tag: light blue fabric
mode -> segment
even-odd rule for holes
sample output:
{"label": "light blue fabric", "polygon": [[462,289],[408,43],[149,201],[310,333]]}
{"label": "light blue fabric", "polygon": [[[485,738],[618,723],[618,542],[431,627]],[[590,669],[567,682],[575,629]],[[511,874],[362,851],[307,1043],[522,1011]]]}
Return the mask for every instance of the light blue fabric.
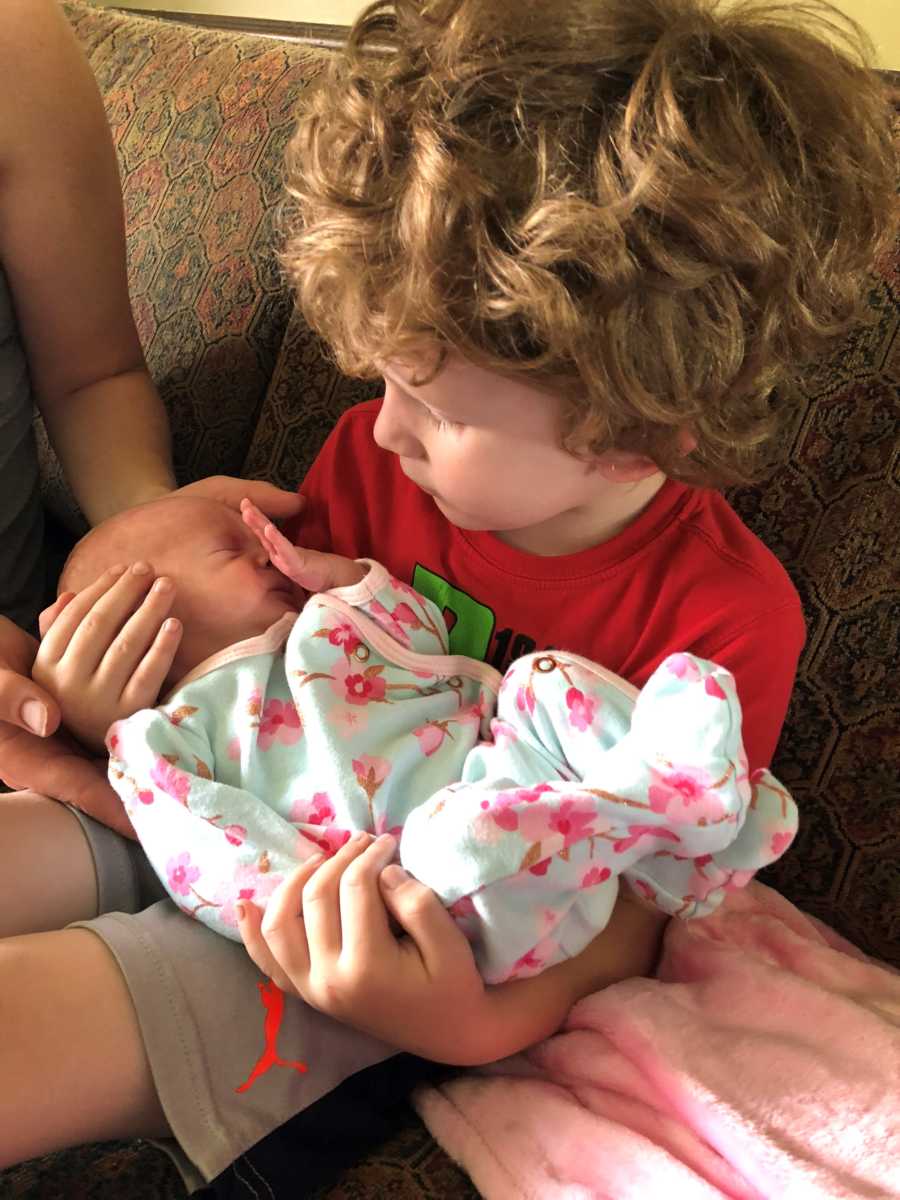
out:
{"label": "light blue fabric", "polygon": [[531,974],[580,952],[609,920],[621,878],[665,911],[684,917],[703,915],[785,850],[796,828],[796,807],[768,771],[748,779],[734,682],[728,671],[687,654],[670,656],[640,692],[599,666],[561,651],[533,654],[514,663],[503,678],[481,662],[447,655],[448,632],[436,607],[373,563],[363,584],[312,597],[296,621],[288,616],[261,641],[240,644],[185,682],[165,705],[117,723],[110,732],[110,779],[121,796],[149,859],[178,906],[221,933],[237,938],[235,902],[245,896],[263,905],[278,883],[316,847],[332,854],[357,829],[398,834],[402,865],[437,892],[471,940],[479,968],[488,983]]}

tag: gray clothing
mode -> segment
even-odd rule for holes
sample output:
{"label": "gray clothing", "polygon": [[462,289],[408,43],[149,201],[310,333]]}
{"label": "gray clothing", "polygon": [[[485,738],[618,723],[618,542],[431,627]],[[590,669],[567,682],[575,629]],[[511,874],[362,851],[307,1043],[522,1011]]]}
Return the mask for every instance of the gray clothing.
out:
{"label": "gray clothing", "polygon": [[6,276],[0,268],[0,613],[33,631],[44,598],[45,572],[43,512],[40,500],[38,462],[33,425],[33,402],[26,358]]}

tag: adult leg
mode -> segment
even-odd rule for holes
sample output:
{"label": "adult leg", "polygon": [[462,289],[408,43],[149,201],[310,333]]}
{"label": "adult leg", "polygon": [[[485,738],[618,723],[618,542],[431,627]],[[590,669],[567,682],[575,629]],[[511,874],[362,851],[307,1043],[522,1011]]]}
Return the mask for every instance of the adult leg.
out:
{"label": "adult leg", "polygon": [[75,815],[62,803],[31,792],[18,792],[0,796],[0,894],[0,938],[59,929],[73,921],[91,918],[97,914],[98,897],[95,867],[87,840]]}
{"label": "adult leg", "polygon": [[166,1136],[169,1131],[158,1099],[130,994],[114,957],[99,936],[78,928],[0,940],[0,1031],[0,1168],[70,1145],[105,1139]]}

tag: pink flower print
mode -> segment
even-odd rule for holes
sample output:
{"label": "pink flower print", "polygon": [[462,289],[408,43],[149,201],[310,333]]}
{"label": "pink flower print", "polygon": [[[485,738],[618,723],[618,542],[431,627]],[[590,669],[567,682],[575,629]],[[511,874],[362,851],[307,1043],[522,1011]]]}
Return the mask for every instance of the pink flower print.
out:
{"label": "pink flower print", "polygon": [[545,876],[548,870],[551,862],[551,857],[549,856],[540,860],[528,868],[530,874],[537,876]]}
{"label": "pink flower print", "polygon": [[583,877],[581,881],[580,888],[585,889],[600,885],[611,877],[611,871],[609,867],[592,867]]}
{"label": "pink flower print", "polygon": [[145,789],[137,792],[137,797],[140,802],[146,805],[153,803],[154,799],[154,794],[151,790]]}
{"label": "pink flower print", "polygon": [[643,880],[639,879],[634,879],[629,881],[633,889],[641,896],[645,899],[655,904],[657,898],[655,890]]}
{"label": "pink flower print", "polygon": [[328,641],[331,645],[342,647],[348,658],[362,642],[352,625],[346,620],[329,629],[327,635]]}
{"label": "pink flower print", "polygon": [[374,619],[396,640],[405,647],[411,646],[411,641],[404,626],[414,629],[422,628],[422,623],[407,603],[402,601],[397,604],[392,612],[378,601],[372,600],[369,605],[369,610]]}
{"label": "pink flower print", "polygon": [[707,676],[704,682],[704,689],[706,694],[723,701],[727,699],[726,694],[716,678],[713,676]]}
{"label": "pink flower print", "polygon": [[114,732],[110,732],[106,741],[106,746],[110,755],[115,757],[119,742],[118,734]]}
{"label": "pink flower print", "polygon": [[289,814],[289,821],[296,823],[304,823],[318,825],[324,825],[332,822],[336,814],[334,807],[326,792],[318,792],[313,794],[311,800],[295,799],[292,804]]}
{"label": "pink flower print", "polygon": [[746,886],[753,878],[756,872],[752,870],[744,869],[742,870],[735,870],[731,872],[730,876],[724,886],[726,891],[736,891]]}
{"label": "pink flower print", "polygon": [[569,714],[569,721],[573,728],[582,731],[589,731],[594,720],[597,703],[596,698],[587,696],[575,687],[571,687],[567,690],[565,699]]}
{"label": "pink flower print", "polygon": [[644,836],[657,837],[680,844],[680,839],[673,831],[660,827],[649,825],[633,825],[628,827],[628,836],[613,843],[613,849],[615,853],[622,853],[633,846]]}
{"label": "pink flower print", "polygon": [[[486,799],[481,801],[481,808],[489,812],[496,825],[509,832],[519,829],[519,815],[512,806],[536,803],[545,792],[553,790],[549,784],[543,783],[531,789],[521,788],[509,791],[498,792],[492,801]],[[547,829],[546,806],[542,805],[535,816],[542,834]],[[529,840],[539,840],[539,836]]]}
{"label": "pink flower print", "polygon": [[351,762],[359,785],[365,793],[369,802],[370,814],[374,824],[374,815],[372,811],[372,802],[377,791],[390,774],[392,767],[388,760],[374,756],[363,755]]}
{"label": "pink flower print", "polygon": [[530,950],[520,957],[515,963],[510,973],[510,978],[522,973],[538,972],[543,966],[543,960],[535,953],[536,947]]}
{"label": "pink flower print", "polygon": [[455,902],[449,906],[448,910],[453,917],[459,919],[463,919],[474,916],[477,913],[471,896],[466,895],[461,897]]}
{"label": "pink flower print", "polygon": [[495,744],[499,749],[503,749],[512,744],[518,741],[518,735],[514,726],[498,718],[493,718],[490,724],[491,734]]}
{"label": "pink flower print", "polygon": [[235,928],[238,923],[234,905],[241,900],[249,900],[265,908],[265,902],[283,879],[283,875],[267,870],[267,860],[263,858],[257,862],[236,866],[232,879],[225,882],[215,898],[220,907],[218,915],[224,924]]}
{"label": "pink flower print", "polygon": [[150,772],[151,780],[162,791],[187,806],[187,799],[190,788],[190,777],[181,769],[175,766],[162,756],[158,755]]}
{"label": "pink flower print", "polygon": [[375,821],[375,826],[374,831],[376,835],[389,834],[399,840],[402,833],[402,825],[397,825],[388,827],[387,817],[387,813],[379,813]]}
{"label": "pink flower print", "polygon": [[[298,831],[303,841],[299,844],[311,843],[316,846],[328,857],[332,856],[351,838],[351,831],[332,825],[323,826],[320,837],[309,829]],[[301,851],[301,858],[306,856]]]}
{"label": "pink flower print", "polygon": [[774,857],[779,857],[785,852],[792,842],[794,837],[793,831],[782,831],[773,834],[771,840],[771,852]]}
{"label": "pink flower print", "polygon": [[700,678],[700,671],[695,660],[688,655],[679,652],[668,657],[665,664],[668,671],[685,682],[697,682]]}
{"label": "pink flower print", "polygon": [[551,830],[564,837],[564,847],[570,846],[593,832],[593,820],[595,813],[593,805],[584,805],[579,808],[577,800],[568,799],[563,801],[556,810],[551,811],[548,822]]}
{"label": "pink flower print", "polygon": [[230,844],[237,846],[242,845],[246,837],[247,832],[246,828],[238,824],[232,824],[227,826],[223,829],[226,839]]}
{"label": "pink flower print", "polygon": [[200,876],[200,870],[191,863],[191,857],[189,852],[185,851],[169,860],[166,864],[166,873],[169,887],[171,891],[179,895],[185,896],[189,894],[193,884]]}
{"label": "pink flower print", "polygon": [[648,790],[648,796],[652,811],[659,813],[666,813],[672,801],[677,800],[685,808],[706,798],[713,781],[708,772],[701,768],[685,766],[674,767],[663,773],[651,767],[652,782]]}
{"label": "pink flower print", "polygon": [[533,713],[535,708],[535,697],[533,689],[530,685],[518,689],[516,695],[516,706],[519,711],[524,712]]}
{"label": "pink flower print", "polygon": [[260,720],[258,732],[258,745],[261,751],[267,751],[277,741],[289,746],[297,742],[302,733],[302,722],[293,701],[272,698],[265,705]]}
{"label": "pink flower print", "polygon": [[371,702],[380,702],[385,700],[386,684],[382,677],[383,667],[377,664],[363,669],[347,660],[334,665],[334,675],[331,685],[339,698],[350,704],[364,706]]}
{"label": "pink flower print", "polygon": [[418,741],[420,749],[424,756],[428,757],[435,753],[443,744],[444,740],[449,734],[446,721],[431,721],[412,732]]}
{"label": "pink flower print", "polygon": [[724,885],[728,878],[728,873],[714,862],[711,855],[703,855],[694,860],[694,869],[687,885],[687,891],[689,896],[700,902],[705,901],[709,895]]}
{"label": "pink flower print", "polygon": [[329,722],[339,735],[345,738],[349,738],[364,731],[368,724],[368,717],[364,709],[358,707],[352,708],[345,705],[341,705],[332,710],[328,716]]}

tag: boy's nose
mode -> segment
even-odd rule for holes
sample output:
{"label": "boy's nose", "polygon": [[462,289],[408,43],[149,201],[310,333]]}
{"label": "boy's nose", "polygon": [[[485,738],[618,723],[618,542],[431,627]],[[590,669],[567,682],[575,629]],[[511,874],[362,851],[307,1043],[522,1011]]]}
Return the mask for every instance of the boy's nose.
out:
{"label": "boy's nose", "polygon": [[424,457],[424,448],[415,431],[415,422],[412,414],[408,411],[403,399],[391,394],[391,387],[388,383],[383,402],[374,426],[373,435],[376,444],[382,448],[401,457],[414,459]]}

